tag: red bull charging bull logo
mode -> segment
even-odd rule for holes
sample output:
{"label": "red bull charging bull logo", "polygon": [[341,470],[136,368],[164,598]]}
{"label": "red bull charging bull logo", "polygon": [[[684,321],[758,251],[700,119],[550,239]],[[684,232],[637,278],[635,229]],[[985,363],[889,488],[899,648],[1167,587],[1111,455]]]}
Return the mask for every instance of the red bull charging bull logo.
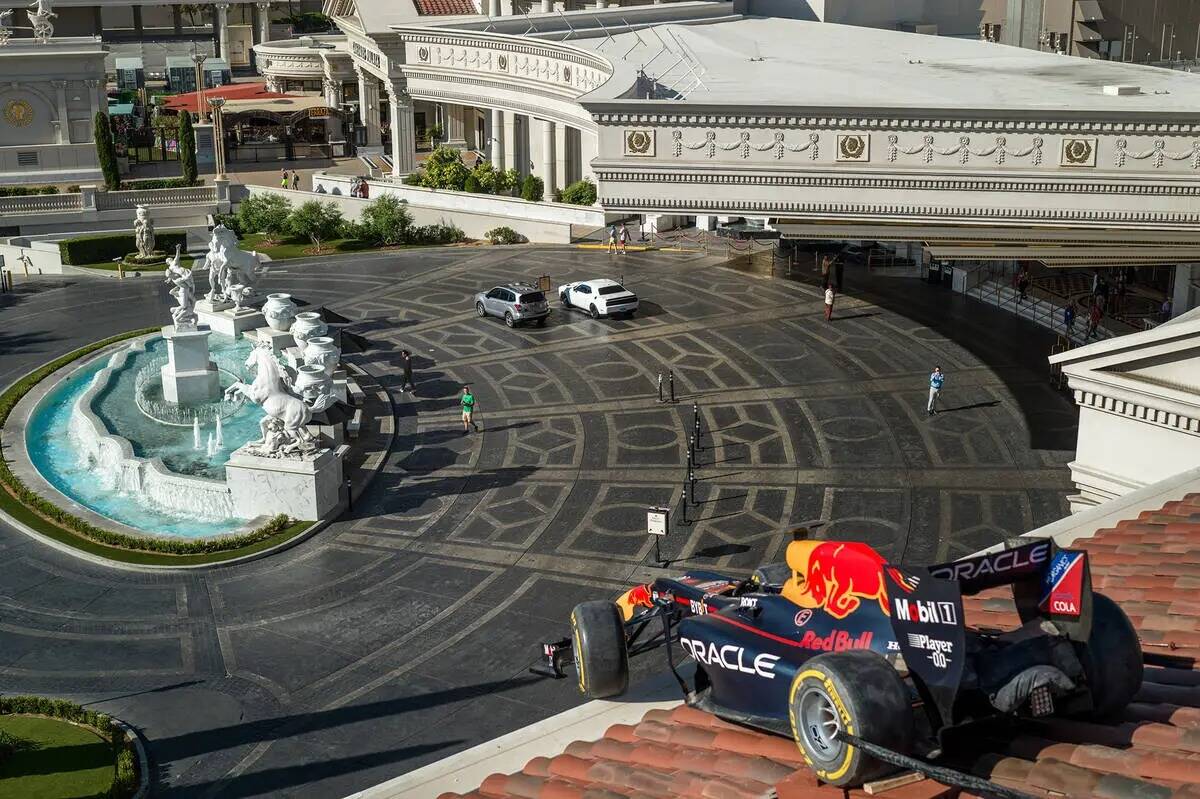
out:
{"label": "red bull charging bull logo", "polygon": [[783,595],[802,607],[811,608],[820,607],[836,619],[841,619],[856,611],[863,601],[877,601],[884,614],[889,614],[883,572],[885,561],[868,545],[856,542],[793,541],[787,548],[786,561],[794,576],[784,586]]}

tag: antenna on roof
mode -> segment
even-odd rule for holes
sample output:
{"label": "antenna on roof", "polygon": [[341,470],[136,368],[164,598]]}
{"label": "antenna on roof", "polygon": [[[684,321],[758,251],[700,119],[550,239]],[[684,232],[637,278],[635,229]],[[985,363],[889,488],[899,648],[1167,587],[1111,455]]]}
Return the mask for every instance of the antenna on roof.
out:
{"label": "antenna on roof", "polygon": [[622,57],[623,60],[627,59],[632,52],[640,46],[645,46],[646,44],[637,31],[622,17],[622,22],[625,24],[627,31],[633,34],[635,41]]}
{"label": "antenna on roof", "polygon": [[669,49],[655,28],[649,28],[650,32],[654,34],[660,43],[660,50],[647,62],[643,66],[643,70],[648,70],[650,66],[660,56],[665,52],[669,52]]}
{"label": "antenna on roof", "polygon": [[605,40],[598,44],[596,48],[598,50],[602,50],[604,46],[610,42],[615,41],[601,19],[596,18],[596,22],[604,32],[605,36]]}
{"label": "antenna on roof", "polygon": [[568,33],[559,41],[565,41],[577,33],[571,24],[568,17],[563,12],[561,9],[556,9],[556,13],[562,18],[568,29]]}
{"label": "antenna on roof", "polygon": [[485,27],[481,32],[487,32],[493,30],[494,26],[493,19],[489,13],[488,18],[488,23]]}
{"label": "antenna on roof", "polygon": [[521,35],[527,35],[531,32],[537,32],[536,26],[529,16],[528,11],[522,11],[522,14],[526,20],[529,26]]}

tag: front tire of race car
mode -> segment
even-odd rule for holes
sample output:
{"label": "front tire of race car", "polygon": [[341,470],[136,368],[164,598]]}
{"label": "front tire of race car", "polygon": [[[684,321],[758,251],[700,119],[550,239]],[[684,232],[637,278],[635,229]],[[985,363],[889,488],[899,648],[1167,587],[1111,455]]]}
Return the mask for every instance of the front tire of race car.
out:
{"label": "front tire of race car", "polygon": [[1111,599],[1101,593],[1094,593],[1092,630],[1088,643],[1076,645],[1085,673],[1092,698],[1093,708],[1089,715],[1101,718],[1114,716],[1124,710],[1141,688],[1144,670],[1141,646],[1135,629],[1123,610]]}
{"label": "front tire of race car", "polygon": [[847,651],[820,655],[809,660],[797,673],[789,693],[789,714],[793,735],[806,761],[820,780],[838,787],[858,786],[895,770],[894,766],[876,759],[854,746],[838,739],[837,734],[842,731],[902,754],[909,754],[916,731],[908,689],[898,673],[882,656],[869,651]]}
{"label": "front tire of race car", "polygon": [[575,661],[580,692],[593,700],[619,695],[627,689],[629,675],[628,656],[624,626],[620,610],[614,602],[599,600],[577,604],[571,615]]}

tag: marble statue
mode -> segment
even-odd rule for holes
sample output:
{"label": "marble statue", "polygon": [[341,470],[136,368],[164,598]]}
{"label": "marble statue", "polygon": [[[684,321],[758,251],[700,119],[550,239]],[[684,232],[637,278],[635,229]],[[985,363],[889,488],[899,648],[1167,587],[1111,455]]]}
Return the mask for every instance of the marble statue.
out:
{"label": "marble statue", "polygon": [[152,258],[155,248],[155,236],[154,225],[147,209],[143,206],[139,205],[136,210],[136,216],[134,225],[135,241],[139,257],[146,259]]}
{"label": "marble statue", "polygon": [[236,313],[246,309],[243,302],[247,295],[252,291],[249,287],[239,283],[235,283],[227,287],[226,292],[230,300],[234,304],[233,311]]}
{"label": "marble statue", "polygon": [[265,415],[260,424],[262,438],[246,446],[250,454],[273,458],[302,457],[317,450],[316,439],[306,426],[311,419],[312,412],[305,402],[290,392],[282,370],[275,358],[269,344],[260,344],[252,350],[245,363],[246,368],[254,368],[255,378],[252,384],[236,382],[225,391],[225,399],[232,399],[238,392],[248,400],[262,407]]}
{"label": "marble statue", "polygon": [[11,25],[13,13],[13,9],[0,10],[0,46],[6,45],[11,38],[13,30]]}
{"label": "marble statue", "polygon": [[197,317],[194,310],[195,300],[195,288],[191,270],[181,266],[181,246],[177,245],[174,257],[167,260],[166,265],[166,277],[164,281],[173,285],[169,293],[177,300],[177,306],[171,310],[176,331],[191,331],[196,329]]}
{"label": "marble statue", "polygon": [[234,286],[242,286],[241,295],[236,302],[243,302],[254,296],[257,284],[264,270],[258,252],[247,252],[239,248],[236,233],[223,225],[217,225],[212,232],[207,253],[195,267],[209,272],[210,289],[206,297],[210,302],[235,302],[230,290]]}
{"label": "marble statue", "polygon": [[58,16],[53,12],[49,0],[36,0],[27,7],[36,8],[36,12],[28,14],[33,30],[34,38],[39,42],[45,44],[53,35],[54,28],[50,20]]}

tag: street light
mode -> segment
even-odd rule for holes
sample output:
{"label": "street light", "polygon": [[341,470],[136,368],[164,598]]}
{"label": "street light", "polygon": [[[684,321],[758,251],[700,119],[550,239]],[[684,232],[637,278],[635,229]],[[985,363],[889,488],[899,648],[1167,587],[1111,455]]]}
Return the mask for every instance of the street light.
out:
{"label": "street light", "polygon": [[195,77],[197,97],[197,112],[199,121],[203,122],[203,108],[204,90],[202,72],[202,66],[207,57],[201,52],[194,52],[191,57],[195,65]]}
{"label": "street light", "polygon": [[222,180],[226,178],[225,171],[225,152],[222,108],[226,101],[223,97],[215,97],[207,100],[212,110],[212,115],[216,177]]}

